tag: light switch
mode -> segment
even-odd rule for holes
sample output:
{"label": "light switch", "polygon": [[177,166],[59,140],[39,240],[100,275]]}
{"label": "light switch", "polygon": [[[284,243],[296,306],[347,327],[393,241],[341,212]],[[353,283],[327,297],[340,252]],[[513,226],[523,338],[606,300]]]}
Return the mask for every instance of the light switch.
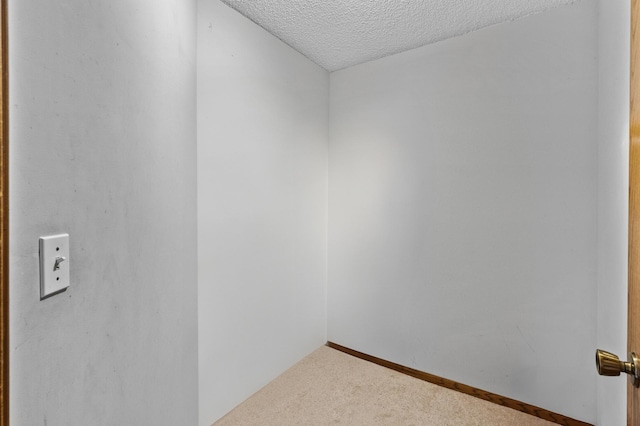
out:
{"label": "light switch", "polygon": [[52,236],[42,237],[39,240],[40,264],[40,296],[41,300],[65,290],[69,287],[70,266],[69,251],[69,234],[61,234]]}

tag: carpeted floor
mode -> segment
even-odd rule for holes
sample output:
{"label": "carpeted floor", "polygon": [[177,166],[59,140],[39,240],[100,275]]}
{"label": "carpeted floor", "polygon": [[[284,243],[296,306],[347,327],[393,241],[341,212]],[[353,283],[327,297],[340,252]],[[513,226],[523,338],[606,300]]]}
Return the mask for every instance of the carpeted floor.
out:
{"label": "carpeted floor", "polygon": [[288,370],[218,421],[214,426],[302,426],[329,425],[368,426],[386,425],[391,426],[440,426],[453,425],[457,426],[478,425],[504,426],[553,425],[551,423],[523,413],[425,382],[351,356],[327,347],[321,347]]}

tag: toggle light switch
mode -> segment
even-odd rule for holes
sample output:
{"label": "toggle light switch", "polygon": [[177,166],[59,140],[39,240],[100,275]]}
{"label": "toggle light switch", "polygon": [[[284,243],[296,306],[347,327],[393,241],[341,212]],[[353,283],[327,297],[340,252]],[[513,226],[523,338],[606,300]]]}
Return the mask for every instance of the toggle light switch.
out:
{"label": "toggle light switch", "polygon": [[42,237],[39,240],[40,264],[40,296],[41,300],[63,291],[69,287],[70,264],[69,261],[69,234],[61,234],[52,236]]}

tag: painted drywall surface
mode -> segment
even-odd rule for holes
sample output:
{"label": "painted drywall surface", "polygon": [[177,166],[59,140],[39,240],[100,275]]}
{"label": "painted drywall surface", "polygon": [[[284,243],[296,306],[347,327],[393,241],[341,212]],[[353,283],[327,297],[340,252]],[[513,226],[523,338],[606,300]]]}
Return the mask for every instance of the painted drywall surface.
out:
{"label": "painted drywall surface", "polygon": [[[195,56],[196,2],[187,0],[106,2],[94,0],[49,1],[45,0],[9,0],[10,123],[11,339],[11,425],[197,425],[197,354]],[[39,301],[38,237],[62,232],[70,233],[71,286],[65,293]]]}
{"label": "painted drywall surface", "polygon": [[209,425],[293,364],[326,341],[326,240],[328,101],[328,73],[232,9],[216,0],[201,0],[198,11],[198,216],[200,425]]}
{"label": "painted drywall surface", "polygon": [[332,73],[330,84],[328,338],[338,344],[586,421],[596,421],[596,379],[593,356],[596,341],[597,99],[597,17],[595,1],[586,1]]}
{"label": "painted drywall surface", "polygon": [[[599,83],[598,112],[599,116],[598,143],[598,292],[597,347],[616,353],[624,358],[627,352],[627,276],[628,180],[629,112],[630,10],[630,0],[601,0],[599,4]],[[597,381],[598,401],[597,425],[626,425],[626,379],[599,377]]]}

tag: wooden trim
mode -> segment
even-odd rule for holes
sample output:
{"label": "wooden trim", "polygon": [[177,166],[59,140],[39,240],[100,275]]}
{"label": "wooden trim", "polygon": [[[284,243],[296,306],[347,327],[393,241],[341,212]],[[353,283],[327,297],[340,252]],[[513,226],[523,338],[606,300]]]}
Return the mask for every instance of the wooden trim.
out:
{"label": "wooden trim", "polygon": [[0,332],[2,343],[0,347],[0,426],[9,426],[9,306],[8,302],[9,290],[9,232],[8,167],[9,163],[8,152],[8,46],[7,38],[8,32],[7,0],[0,0],[0,97],[1,101],[0,114]]}
{"label": "wooden trim", "polygon": [[[640,326],[638,322],[640,318],[640,267],[638,263],[640,259],[640,109],[638,105],[640,98],[640,73],[635,72],[638,66],[638,53],[640,49],[640,36],[638,29],[640,22],[640,0],[631,0],[631,50],[630,89],[629,168],[629,187],[628,272],[628,351],[637,350],[637,346],[640,341]],[[640,397],[638,389],[628,384],[627,397],[627,425],[636,425],[640,419],[640,408],[638,404]]]}
{"label": "wooden trim", "polygon": [[350,349],[332,342],[327,342],[326,346],[350,355],[419,379],[478,398],[503,406],[558,424],[568,426],[593,426],[588,423],[577,420],[528,404],[450,380],[385,360]]}

